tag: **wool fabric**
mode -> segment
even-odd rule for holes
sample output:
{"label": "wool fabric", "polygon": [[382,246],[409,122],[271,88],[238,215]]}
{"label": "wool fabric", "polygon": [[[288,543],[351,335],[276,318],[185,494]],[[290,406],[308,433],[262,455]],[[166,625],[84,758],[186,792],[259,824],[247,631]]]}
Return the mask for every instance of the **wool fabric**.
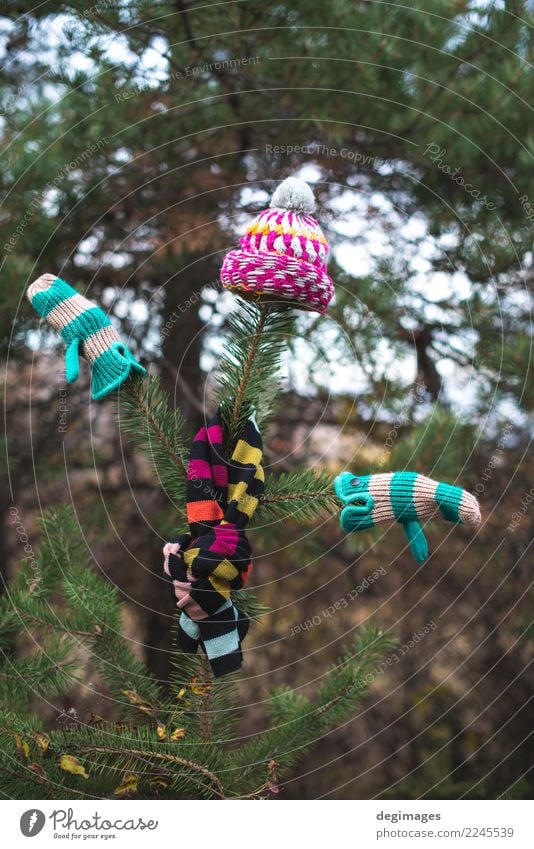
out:
{"label": "wool fabric", "polygon": [[145,371],[121,340],[108,317],[99,306],[84,297],[63,280],[51,274],[43,274],[27,288],[27,296],[34,308],[55,330],[59,331],[67,347],[65,357],[67,382],[75,382],[79,376],[79,356],[82,352],[91,364],[92,374],[92,397],[96,400],[103,398],[123,383],[133,372],[143,376]]}
{"label": "wool fabric", "polygon": [[442,519],[453,522],[475,525],[480,522],[480,511],[476,498],[461,487],[436,481],[416,472],[407,471],[357,476],[345,471],[336,477],[334,484],[335,493],[345,505],[340,515],[340,523],[343,531],[348,532],[367,529],[384,522],[399,522],[403,527],[415,559],[422,563],[428,555],[428,545],[420,522],[424,520]]}
{"label": "wool fabric", "polygon": [[327,272],[329,248],[324,234],[315,218],[311,214],[315,204],[312,191],[306,183],[295,178],[288,178],[278,188],[274,194],[269,208],[259,214],[239,241],[239,248],[229,252],[224,259],[221,271],[221,280],[224,287],[239,294],[257,299],[268,298],[290,302],[304,309],[325,313],[334,293],[333,283]]}
{"label": "wool fabric", "polygon": [[216,677],[238,669],[242,662],[241,643],[249,627],[248,618],[231,602],[231,590],[244,587],[251,570],[251,550],[244,528],[255,511],[264,488],[264,473],[262,465],[262,438],[253,417],[246,422],[229,460],[225,459],[224,435],[220,409],[209,422],[199,430],[192,445],[188,466],[186,491],[189,531],[164,546],[164,574],[181,613],[178,631],[178,647],[187,652],[196,652],[199,644],[206,654]]}

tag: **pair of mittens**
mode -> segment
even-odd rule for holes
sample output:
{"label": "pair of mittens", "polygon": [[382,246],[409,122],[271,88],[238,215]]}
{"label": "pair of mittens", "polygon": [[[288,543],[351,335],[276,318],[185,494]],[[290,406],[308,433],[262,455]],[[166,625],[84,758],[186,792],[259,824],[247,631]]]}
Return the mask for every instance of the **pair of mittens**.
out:
{"label": "pair of mittens", "polygon": [[67,382],[75,382],[79,376],[79,357],[82,352],[91,365],[92,375],[91,389],[93,398],[98,401],[117,388],[133,373],[144,375],[145,371],[121,340],[108,317],[100,307],[80,294],[67,283],[54,275],[44,274],[28,287],[27,296],[35,310],[56,330],[60,333],[67,347],[65,357]]}
{"label": "pair of mittens", "polygon": [[461,487],[436,481],[416,472],[405,471],[358,476],[346,471],[337,476],[334,482],[335,493],[345,505],[340,515],[340,523],[343,531],[348,532],[367,529],[384,522],[399,522],[403,527],[413,555],[418,562],[424,562],[428,555],[428,544],[420,521],[438,519],[473,525],[480,523],[480,510],[476,498]]}

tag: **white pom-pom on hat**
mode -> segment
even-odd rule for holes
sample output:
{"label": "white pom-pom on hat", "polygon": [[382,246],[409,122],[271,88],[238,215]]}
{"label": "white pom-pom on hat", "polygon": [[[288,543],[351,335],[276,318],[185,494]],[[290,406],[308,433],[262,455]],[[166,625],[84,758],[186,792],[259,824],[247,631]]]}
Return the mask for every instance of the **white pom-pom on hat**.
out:
{"label": "white pom-pom on hat", "polygon": [[288,177],[278,186],[273,195],[269,207],[290,210],[302,214],[311,214],[315,208],[315,201],[313,193],[309,185],[302,180],[294,177]]}

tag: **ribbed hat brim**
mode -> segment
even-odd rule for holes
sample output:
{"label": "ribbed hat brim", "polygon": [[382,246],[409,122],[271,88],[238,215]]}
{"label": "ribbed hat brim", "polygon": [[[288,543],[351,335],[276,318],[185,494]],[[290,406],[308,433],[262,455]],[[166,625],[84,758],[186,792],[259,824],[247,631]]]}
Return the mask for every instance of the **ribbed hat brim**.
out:
{"label": "ribbed hat brim", "polygon": [[292,301],[324,314],[334,294],[333,282],[323,268],[287,255],[270,252],[236,249],[226,255],[221,270],[221,280],[224,287],[247,294],[267,295]]}

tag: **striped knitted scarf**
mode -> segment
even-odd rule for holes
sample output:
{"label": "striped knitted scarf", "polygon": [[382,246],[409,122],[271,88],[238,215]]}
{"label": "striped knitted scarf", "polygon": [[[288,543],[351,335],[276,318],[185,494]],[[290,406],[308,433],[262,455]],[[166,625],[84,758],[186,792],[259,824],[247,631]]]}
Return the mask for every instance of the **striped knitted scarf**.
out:
{"label": "striped knitted scarf", "polygon": [[225,459],[222,421],[219,409],[207,425],[200,429],[193,442],[187,472],[187,516],[190,531],[164,546],[164,574],[181,613],[178,632],[178,648],[194,654],[200,645],[209,659],[214,675],[219,676],[240,668],[242,661],[241,643],[248,631],[249,619],[234,606],[230,598],[231,590],[243,587],[251,571],[251,550],[244,528],[255,511],[264,488],[264,473],[262,465],[262,439],[254,419],[250,418],[246,423],[229,461]]}

